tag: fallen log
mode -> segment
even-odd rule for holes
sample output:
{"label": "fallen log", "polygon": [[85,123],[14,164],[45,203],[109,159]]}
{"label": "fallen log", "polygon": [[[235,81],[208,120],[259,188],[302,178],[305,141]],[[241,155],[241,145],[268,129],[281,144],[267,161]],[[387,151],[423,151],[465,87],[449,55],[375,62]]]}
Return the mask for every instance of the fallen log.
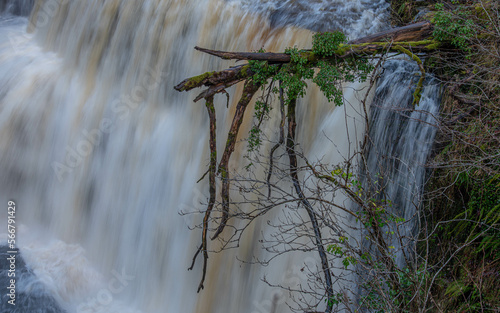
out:
{"label": "fallen log", "polygon": [[433,25],[429,22],[425,21],[418,23],[392,29],[374,34],[350,41],[349,40],[349,44],[359,44],[371,42],[390,41],[395,42],[416,41],[420,41],[424,40],[428,38],[432,35]]}
{"label": "fallen log", "polygon": [[[346,45],[339,47],[340,51],[345,51],[346,47],[369,43],[393,42],[397,42],[401,44],[405,42],[415,42],[424,41],[432,34],[432,24],[428,22],[419,23],[393,29],[382,32],[350,41]],[[196,46],[195,49],[202,52],[228,60],[232,59],[237,60],[253,60],[266,61],[271,64],[280,63],[286,63],[290,62],[290,55],[283,53],[261,52],[230,52],[206,49]],[[420,49],[425,49],[425,44],[423,45],[415,45],[415,48]]]}
{"label": "fallen log", "polygon": [[[403,53],[407,54],[420,65],[419,59],[415,54],[423,52],[428,52],[437,49],[441,43],[429,38],[432,34],[432,24],[427,21],[402,27],[393,29],[351,41],[345,44],[341,44],[331,57],[323,57],[316,54],[310,50],[301,50],[300,54],[310,62],[311,66],[320,61],[326,59],[345,59],[354,55],[363,54],[385,53],[389,51]],[[255,74],[248,63],[219,71],[209,72],[186,79],[174,87],[178,91],[186,91],[203,86],[210,87],[195,98],[195,102],[223,91],[228,87],[251,77]],[[291,60],[291,55],[284,53],[260,52],[228,52],[195,47],[196,50],[224,59],[256,61],[267,61],[268,65],[289,63]]]}

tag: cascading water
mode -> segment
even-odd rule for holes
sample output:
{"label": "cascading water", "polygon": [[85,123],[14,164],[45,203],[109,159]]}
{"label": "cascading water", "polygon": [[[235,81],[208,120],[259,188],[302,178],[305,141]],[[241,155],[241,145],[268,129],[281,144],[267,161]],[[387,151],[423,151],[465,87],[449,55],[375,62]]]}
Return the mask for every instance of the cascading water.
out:
{"label": "cascading water", "polygon": [[[201,270],[186,272],[199,240],[198,233],[189,231],[199,220],[199,215],[179,216],[179,211],[201,210],[208,194],[207,185],[195,183],[206,169],[208,159],[207,118],[202,105],[192,103],[195,93],[183,94],[173,92],[173,86],[182,79],[206,71],[233,65],[193,51],[194,46],[236,51],[256,50],[263,47],[271,51],[280,51],[289,46],[307,47],[311,45],[311,31],[284,25],[294,25],[311,29],[344,28],[353,37],[383,29],[386,1],[276,1],[112,0],[106,1],[46,0],[36,2],[30,20],[10,14],[25,15],[33,1],[3,1],[0,7],[5,13],[0,20],[0,130],[0,204],[15,199],[17,206],[17,242],[30,274],[17,292],[39,297],[39,302],[28,303],[20,312],[36,312],[35,308],[55,302],[67,312],[269,312],[274,305],[277,312],[286,312],[285,298],[276,299],[276,290],[259,281],[265,274],[271,282],[294,283],[302,277],[299,270],[304,264],[304,256],[286,256],[266,268],[239,262],[235,259],[251,260],[251,256],[268,257],[260,248],[258,233],[265,227],[258,225],[243,238],[239,249],[211,255],[206,288],[200,295],[195,294]],[[307,126],[299,130],[298,139],[309,158],[335,163],[347,157],[360,140],[364,119],[355,87],[345,89],[346,105],[335,110],[316,89],[309,88],[308,97],[299,103],[299,122]],[[227,129],[234,101],[227,113],[218,117],[220,139]],[[335,134],[335,153],[330,147],[331,134]],[[1,225],[6,225],[6,209],[0,215]],[[11,312],[9,307],[2,301],[2,312]],[[320,21],[332,20],[336,22],[322,25]],[[235,155],[236,163],[241,162],[241,155]],[[13,3],[22,4],[14,10]]]}
{"label": "cascading water", "polygon": [[413,107],[413,93],[420,74],[417,65],[401,60],[394,60],[385,62],[383,73],[380,78],[371,110],[370,142],[367,149],[365,175],[363,181],[366,186],[373,186],[379,191],[380,199],[386,199],[391,201],[390,208],[395,216],[405,220],[399,230],[402,240],[397,240],[395,236],[389,236],[388,241],[394,248],[397,265],[402,269],[406,264],[406,260],[411,261],[418,229],[420,217],[418,213],[422,198],[425,175],[425,164],[430,153],[436,132],[437,118],[439,111],[439,84],[431,78],[427,78],[422,93],[422,97],[417,107]]}
{"label": "cascading water", "polygon": [[277,27],[289,25],[293,25],[315,31],[323,31],[342,30],[348,34],[351,38],[356,38],[379,31],[386,25],[384,19],[387,13],[388,4],[386,0],[317,0],[313,1],[305,0],[275,0],[265,1],[243,0],[227,0],[230,2],[240,2],[243,9],[254,12],[269,19],[272,26]]}
{"label": "cascading water", "polygon": [[29,15],[34,4],[35,0],[4,0],[0,2],[0,12],[21,16],[25,16]]}

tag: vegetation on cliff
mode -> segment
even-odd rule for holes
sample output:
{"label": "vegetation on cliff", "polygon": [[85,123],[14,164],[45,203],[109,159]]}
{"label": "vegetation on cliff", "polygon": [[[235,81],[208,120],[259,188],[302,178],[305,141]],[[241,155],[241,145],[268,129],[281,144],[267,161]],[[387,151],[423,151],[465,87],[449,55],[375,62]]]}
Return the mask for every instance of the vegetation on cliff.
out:
{"label": "vegetation on cliff", "polygon": [[440,1],[427,7],[427,17],[435,24],[434,37],[448,46],[429,56],[425,62],[426,68],[441,79],[443,92],[441,107],[441,120],[433,157],[428,164],[432,170],[427,189],[426,218],[423,224],[430,236],[421,240],[431,240],[428,252],[420,251],[430,259],[430,269],[442,269],[434,272],[434,285],[432,292],[434,310],[448,312],[500,312],[500,291],[498,287],[500,280],[500,6],[498,1],[477,1]]}

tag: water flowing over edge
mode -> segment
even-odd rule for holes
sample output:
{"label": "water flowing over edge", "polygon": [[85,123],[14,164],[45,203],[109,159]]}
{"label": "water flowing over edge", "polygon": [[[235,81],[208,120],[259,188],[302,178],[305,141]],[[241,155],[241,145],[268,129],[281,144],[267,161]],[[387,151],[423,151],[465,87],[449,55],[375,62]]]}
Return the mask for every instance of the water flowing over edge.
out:
{"label": "water flowing over edge", "polygon": [[369,134],[371,139],[365,152],[366,162],[362,172],[362,182],[368,188],[376,188],[380,200],[385,199],[390,201],[389,209],[391,214],[404,220],[401,226],[397,229],[399,236],[391,236],[389,231],[386,241],[393,247],[396,264],[402,269],[414,260],[413,256],[421,218],[419,211],[421,204],[426,174],[426,165],[435,137],[438,123],[440,92],[440,85],[432,76],[428,75],[425,81],[421,99],[417,107],[413,107],[413,94],[419,74],[417,66],[404,60],[393,60],[385,62],[383,72],[379,80],[374,99],[371,105],[370,129]]}
{"label": "water flowing over edge", "polygon": [[[35,39],[13,26],[8,41],[18,50],[7,53],[13,47],[5,46],[1,56],[2,70],[2,132],[11,134],[2,143],[1,169],[7,176],[3,178],[1,200],[17,197],[26,211],[22,217],[27,226],[20,230],[27,260],[58,300],[69,312],[93,308],[97,312],[155,312],[163,309],[191,311],[214,311],[218,308],[231,308],[236,311],[267,311],[276,293],[270,288],[255,289],[255,284],[266,271],[271,279],[291,282],[301,275],[296,271],[304,262],[303,257],[290,257],[274,268],[264,270],[234,263],[234,255],[212,256],[213,265],[208,279],[217,283],[198,298],[194,293],[199,272],[189,273],[186,268],[196,244],[196,237],[185,227],[196,224],[196,215],[177,216],[177,211],[196,211],[206,198],[205,187],[194,183],[204,170],[207,152],[206,121],[201,108],[193,108],[193,94],[181,95],[171,92],[171,86],[182,78],[207,70],[224,67],[228,63],[193,53],[192,46],[232,50],[255,50],[261,47],[277,51],[287,46],[310,47],[310,32],[291,28],[274,28],[279,22],[242,12],[238,5],[227,6],[218,1],[193,2],[157,1],[107,1],[103,6],[97,1],[80,2],[72,1],[61,6],[55,15],[44,23],[43,14],[50,14],[40,3],[29,27],[36,32]],[[310,129],[302,129],[299,134],[306,153],[333,163],[349,154],[351,145],[362,132],[362,118],[353,88],[346,90],[347,108],[333,110],[314,88],[309,90],[310,96],[302,102],[301,118],[310,122]],[[337,143],[338,156],[320,134],[344,134],[346,118],[351,129],[357,128],[358,135],[345,136]],[[110,292],[110,281],[123,271],[132,286],[116,294]],[[258,251],[258,238],[249,237],[241,249],[247,258]],[[35,227],[52,229],[45,237],[32,238]],[[101,295],[112,295],[113,303],[103,305],[97,297]],[[59,264],[63,275],[57,275],[50,264]],[[232,293],[220,295],[220,290],[230,285]],[[280,311],[287,311],[280,299]]]}

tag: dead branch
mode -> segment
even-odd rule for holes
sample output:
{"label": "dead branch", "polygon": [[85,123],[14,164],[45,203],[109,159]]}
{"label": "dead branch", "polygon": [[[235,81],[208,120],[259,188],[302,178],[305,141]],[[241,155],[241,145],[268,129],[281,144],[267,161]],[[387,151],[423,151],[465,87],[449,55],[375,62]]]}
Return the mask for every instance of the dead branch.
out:
{"label": "dead branch", "polygon": [[314,212],[314,209],[309,202],[303,193],[298,178],[298,171],[297,156],[295,152],[295,138],[296,126],[297,126],[295,114],[296,99],[292,99],[288,106],[288,131],[286,143],[287,152],[289,157],[289,167],[290,173],[296,193],[307,212],[311,222],[315,237],[317,247],[320,258],[326,286],[327,298],[327,306],[326,313],[332,312],[332,306],[328,303],[333,297],[333,287],[330,269],[325,249],[323,245],[322,236],[318,222]]}
{"label": "dead branch", "polygon": [[[320,60],[333,58],[337,59],[345,59],[354,55],[380,53],[387,51],[391,51],[404,53],[408,55],[418,63],[421,68],[419,60],[414,53],[426,52],[433,51],[439,47],[439,42],[429,39],[432,32],[432,24],[428,22],[423,22],[399,28],[354,40],[346,44],[341,44],[331,57],[324,57],[316,55],[312,50],[303,50],[299,53],[304,57],[314,66]],[[252,70],[249,64],[245,64],[214,72],[207,72],[203,74],[186,79],[174,87],[177,91],[187,91],[199,87],[205,86],[209,87],[195,98],[195,102],[203,98],[225,91],[226,88],[253,76],[255,74]],[[232,52],[213,50],[199,47],[195,47],[196,50],[224,59],[243,60],[267,61],[268,65],[289,63],[291,60],[290,55],[285,53],[259,52]]]}
{"label": "dead branch", "polygon": [[213,235],[212,240],[216,239],[223,231],[229,217],[229,205],[230,201],[229,190],[229,180],[230,182],[228,166],[230,157],[234,150],[236,141],[246,108],[256,92],[257,92],[261,85],[262,84],[251,81],[246,81],[243,93],[237,105],[236,109],[228,136],[224,153],[219,164],[218,173],[221,174],[222,180],[222,187],[221,194],[223,214],[218,228],[215,234]]}
{"label": "dead branch", "polygon": [[[216,200],[216,187],[215,182],[217,162],[216,133],[216,117],[214,105],[214,97],[211,96],[206,99],[206,105],[210,121],[210,138],[209,140],[210,150],[209,183],[209,192],[210,196],[208,205],[205,214],[203,222],[202,241],[202,248],[204,261],[202,277],[197,292],[200,292],[204,287],[204,282],[206,275],[208,256],[207,238],[208,226],[208,222]],[[194,258],[195,259],[199,251],[198,251]],[[194,265],[194,259],[193,261],[193,267]]]}
{"label": "dead branch", "polygon": [[395,42],[416,41],[423,40],[429,37],[432,33],[433,29],[433,25],[426,21],[418,23],[409,25],[392,29],[357,39],[349,42],[351,44],[359,44],[371,42],[389,41]]}

